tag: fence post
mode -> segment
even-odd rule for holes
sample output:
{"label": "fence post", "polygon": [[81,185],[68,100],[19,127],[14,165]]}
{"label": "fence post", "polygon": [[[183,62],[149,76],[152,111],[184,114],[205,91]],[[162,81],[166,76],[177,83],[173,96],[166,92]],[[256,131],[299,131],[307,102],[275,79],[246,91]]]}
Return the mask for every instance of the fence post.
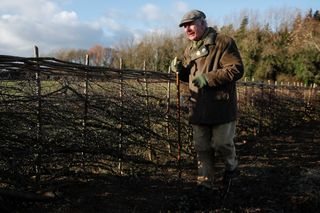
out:
{"label": "fence post", "polygon": [[[169,117],[170,109],[170,105],[171,89],[171,84],[170,80],[168,80],[167,85],[166,103],[166,119],[167,123],[166,134],[168,139],[169,139],[170,127]],[[169,154],[171,154],[172,150],[171,149],[171,142],[172,141],[168,140],[169,141],[167,146]],[[170,76],[171,70],[170,65],[168,69],[168,73]]]}
{"label": "fence post", "polygon": [[[37,153],[35,153],[35,164],[36,180],[37,184],[40,180],[41,176],[41,163],[42,142],[42,109],[41,90],[41,86],[40,71],[38,61],[36,63],[35,83],[36,83],[35,87],[36,87],[35,91],[37,99],[37,126],[36,133]],[[39,50],[37,46],[34,46],[34,54],[35,58],[39,58]]]}
{"label": "fence post", "polygon": [[[145,103],[147,114],[147,128],[149,128],[150,130],[151,124],[149,110],[149,97],[148,85],[146,73],[146,64],[145,60],[143,64],[144,78],[144,85],[145,99]],[[148,158],[151,162],[153,159],[153,148],[148,136],[147,136],[146,140],[149,148]]]}
{"label": "fence post", "polygon": [[263,126],[263,120],[264,110],[263,110],[265,106],[263,106],[264,100],[264,83],[262,83],[264,82],[260,83],[261,89],[260,87],[261,91],[260,89],[261,97],[261,101],[259,105],[260,111],[259,115],[259,119],[258,134],[260,134],[264,131],[262,130]]}
{"label": "fence post", "polygon": [[249,104],[247,103],[249,102],[248,99],[249,101],[248,96],[248,81],[247,77],[245,77],[244,82],[245,82],[244,87],[244,104],[246,108]]}
{"label": "fence post", "polygon": [[121,110],[120,111],[120,129],[119,138],[118,149],[119,153],[118,162],[118,171],[121,176],[123,173],[122,153],[122,146],[123,138],[122,134],[123,128],[122,116],[123,98],[123,78],[122,74],[123,62],[122,58],[120,58],[120,62],[119,66],[120,70],[120,85],[119,92],[120,106]]}
{"label": "fence post", "polygon": [[255,87],[254,78],[251,79],[252,86],[250,100],[250,104],[252,107],[255,106],[254,100],[255,92]]}
{"label": "fence post", "polygon": [[[84,99],[85,97],[84,104],[84,111],[82,127],[83,127],[83,138],[82,142],[83,142],[82,146],[84,146],[84,144],[86,144],[88,137],[87,127],[88,113],[88,76],[88,71],[86,68],[85,72],[84,89]],[[85,166],[85,163],[84,152],[81,152],[82,161],[81,163],[81,167],[83,171],[84,173],[86,168]],[[89,56],[90,55],[86,54],[85,63],[86,66],[89,66]]]}
{"label": "fence post", "polygon": [[308,96],[307,100],[308,98],[307,103],[310,104],[310,101],[312,96],[314,84],[312,84],[309,86],[308,92]]}
{"label": "fence post", "polygon": [[[88,70],[86,70],[85,73],[84,91],[85,101],[84,111],[83,126],[83,138],[84,144],[87,140],[87,129],[88,111]],[[90,62],[89,60],[89,56],[87,53],[86,58],[85,65],[88,66],[89,66]]]}

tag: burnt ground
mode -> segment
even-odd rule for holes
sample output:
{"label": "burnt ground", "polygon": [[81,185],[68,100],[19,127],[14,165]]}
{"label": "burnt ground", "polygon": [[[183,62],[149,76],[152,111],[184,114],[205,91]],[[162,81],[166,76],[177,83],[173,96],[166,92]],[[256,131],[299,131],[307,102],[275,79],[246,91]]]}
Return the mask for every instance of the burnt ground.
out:
{"label": "burnt ground", "polygon": [[223,196],[223,190],[218,190],[211,192],[199,193],[195,192],[195,167],[191,164],[182,162],[182,168],[181,179],[177,175],[177,171],[172,168],[162,168],[163,175],[158,175],[154,177],[118,177],[101,175],[62,180],[52,185],[54,189],[47,195],[55,198],[38,202],[21,200],[2,196],[0,200],[2,212],[15,212],[136,212],[319,212],[320,204],[320,122],[312,122],[302,126],[294,127],[290,131],[274,136],[259,137],[248,141],[241,140],[237,142],[237,149],[240,160],[239,173],[235,179],[229,193]]}

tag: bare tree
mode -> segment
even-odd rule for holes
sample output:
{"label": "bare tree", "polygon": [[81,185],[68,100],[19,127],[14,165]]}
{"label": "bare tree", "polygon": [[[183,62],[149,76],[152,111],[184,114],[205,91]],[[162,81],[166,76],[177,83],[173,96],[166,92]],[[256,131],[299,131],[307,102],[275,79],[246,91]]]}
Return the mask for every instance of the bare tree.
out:
{"label": "bare tree", "polygon": [[100,66],[109,66],[111,63],[112,65],[113,57],[113,52],[111,48],[106,48],[100,45],[95,45],[88,50],[88,53],[90,57],[93,64],[93,65]]}

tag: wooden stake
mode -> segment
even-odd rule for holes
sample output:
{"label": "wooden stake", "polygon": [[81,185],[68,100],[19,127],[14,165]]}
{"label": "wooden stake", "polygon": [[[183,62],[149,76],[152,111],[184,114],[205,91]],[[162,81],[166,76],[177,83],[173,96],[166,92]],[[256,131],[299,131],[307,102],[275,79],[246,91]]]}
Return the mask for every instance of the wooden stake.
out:
{"label": "wooden stake", "polygon": [[179,74],[180,73],[176,72],[176,78],[177,96],[177,123],[178,135],[177,139],[178,147],[178,154],[177,158],[178,162],[179,176],[180,179],[181,177],[181,127],[180,122],[181,118],[180,105],[180,83]]}

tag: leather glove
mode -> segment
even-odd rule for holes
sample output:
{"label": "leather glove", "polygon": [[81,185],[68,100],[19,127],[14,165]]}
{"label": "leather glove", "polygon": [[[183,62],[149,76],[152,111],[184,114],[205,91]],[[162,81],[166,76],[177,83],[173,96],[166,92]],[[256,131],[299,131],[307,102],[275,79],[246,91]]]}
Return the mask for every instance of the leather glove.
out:
{"label": "leather glove", "polygon": [[178,60],[176,56],[172,61],[170,65],[171,71],[178,73],[180,73],[182,69],[182,64],[181,60]]}
{"label": "leather glove", "polygon": [[208,80],[206,75],[204,74],[202,74],[196,77],[192,80],[192,83],[199,88],[202,88],[208,84]]}

